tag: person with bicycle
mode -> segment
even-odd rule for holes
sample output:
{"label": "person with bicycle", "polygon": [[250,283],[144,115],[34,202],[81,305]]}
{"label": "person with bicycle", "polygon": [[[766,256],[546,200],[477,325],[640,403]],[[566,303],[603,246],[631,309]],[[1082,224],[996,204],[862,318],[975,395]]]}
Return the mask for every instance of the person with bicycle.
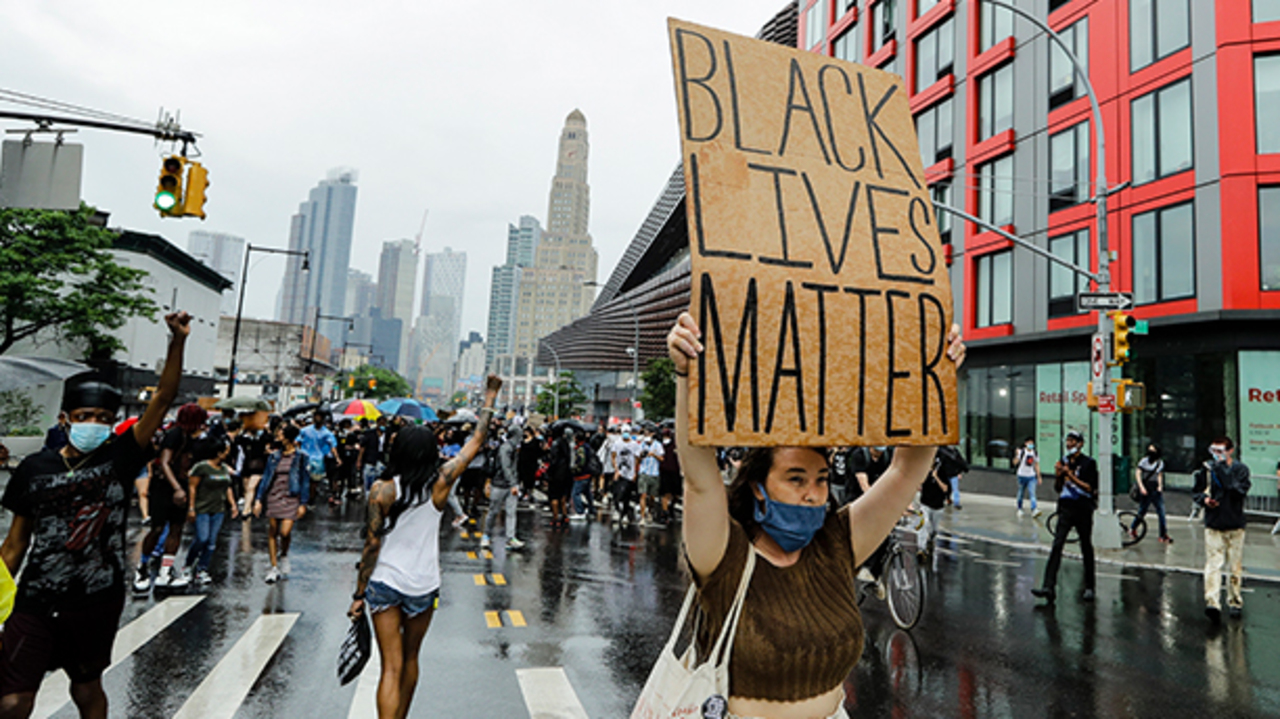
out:
{"label": "person with bicycle", "polygon": [[[724,489],[714,448],[691,445],[688,423],[689,393],[687,377],[689,364],[704,351],[700,329],[691,314],[683,312],[666,338],[676,377],[677,443],[685,474],[684,544],[703,619],[697,641],[704,652],[723,627],[752,552],[759,558],[751,575],[729,664],[730,695],[726,705],[732,716],[790,719],[821,717],[840,719],[848,716],[843,707],[843,683],[862,653],[863,629],[854,580],[856,568],[887,538],[932,467],[936,447],[901,446],[880,481],[857,500],[838,510],[830,500],[827,451],[816,447],[757,447],[747,450],[732,484]],[[947,356],[959,366],[966,352],[957,327],[950,329]]]}
{"label": "person with bicycle", "polygon": [[1072,430],[1067,433],[1065,441],[1066,455],[1055,464],[1055,488],[1059,492],[1056,531],[1042,586],[1031,590],[1035,597],[1046,599],[1050,605],[1056,600],[1056,579],[1068,533],[1075,528],[1079,541],[1084,564],[1084,589],[1081,595],[1082,601],[1091,602],[1095,599],[1096,573],[1094,552],[1091,535],[1098,487],[1097,461],[1083,453],[1084,435],[1078,431]]}
{"label": "person with bicycle", "polygon": [[1149,443],[1145,457],[1140,460],[1135,471],[1136,488],[1138,493],[1139,505],[1137,516],[1128,530],[1132,539],[1138,539],[1137,529],[1138,523],[1142,521],[1149,507],[1154,506],[1159,520],[1159,542],[1172,545],[1173,541],[1168,535],[1163,491],[1164,475],[1164,463],[1161,457],[1160,447],[1154,443]]}

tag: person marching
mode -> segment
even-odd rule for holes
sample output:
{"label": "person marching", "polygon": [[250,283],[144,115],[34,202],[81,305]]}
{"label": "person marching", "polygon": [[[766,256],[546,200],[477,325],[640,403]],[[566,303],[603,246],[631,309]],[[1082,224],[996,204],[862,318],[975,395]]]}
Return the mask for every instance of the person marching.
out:
{"label": "person marching", "polygon": [[[691,315],[685,311],[667,337],[668,351],[675,366],[677,438],[685,475],[683,538],[703,620],[697,638],[701,657],[725,622],[750,558],[758,557],[748,586],[729,663],[730,694],[726,707],[732,716],[784,719],[822,717],[845,718],[843,683],[861,657],[864,631],[854,586],[855,568],[887,537],[931,469],[935,447],[898,447],[889,469],[865,495],[838,511],[830,501],[826,450],[808,447],[757,447],[747,451],[732,485],[725,492],[714,449],[690,444],[688,367],[703,351],[699,328]],[[966,351],[954,326],[949,333],[948,358],[959,364]]]}
{"label": "person marching", "polygon": [[640,496],[642,523],[649,526],[658,526],[655,516],[660,505],[660,461],[664,454],[663,446],[657,438],[653,426],[644,427],[644,439],[640,444],[639,455],[640,459],[638,485]]}
{"label": "person marching", "polygon": [[489,508],[485,520],[480,545],[483,550],[489,548],[497,517],[501,513],[505,513],[506,549],[517,550],[523,548],[526,544],[516,536],[518,496],[520,492],[517,471],[517,457],[521,436],[518,427],[511,425],[508,430],[508,434],[498,450],[500,467],[491,480]]}
{"label": "person marching", "polygon": [[199,584],[207,584],[212,581],[208,570],[226,513],[230,509],[232,520],[238,516],[233,489],[233,478],[225,462],[232,450],[232,445],[229,438],[204,440],[196,447],[194,456],[198,461],[191,469],[189,477],[189,497],[188,520],[194,524],[195,536],[189,548],[186,560],[186,576],[191,577]]}
{"label": "person marching", "polygon": [[1139,495],[1139,510],[1133,524],[1128,530],[1131,536],[1136,538],[1135,528],[1145,515],[1149,507],[1154,506],[1159,520],[1159,542],[1172,545],[1173,541],[1168,534],[1163,490],[1164,480],[1164,464],[1159,446],[1152,442],[1147,448],[1147,453],[1139,462],[1135,472],[1135,480]]}
{"label": "person marching", "polygon": [[310,497],[311,459],[299,446],[298,441],[301,430],[293,424],[286,424],[278,432],[276,438],[281,448],[273,453],[268,460],[254,500],[253,513],[256,518],[265,512],[269,522],[268,550],[271,567],[265,577],[266,583],[273,584],[290,574],[291,568],[288,555],[294,523],[305,516]]}
{"label": "person marching", "polygon": [[161,566],[156,582],[161,588],[176,589],[186,587],[190,580],[175,564],[175,558],[180,546],[188,508],[188,473],[191,466],[191,452],[195,438],[205,429],[208,413],[197,404],[189,403],[178,409],[176,426],[166,432],[161,442],[161,454],[157,463],[159,471],[153,472],[148,491],[151,526],[143,542],[140,562],[136,569],[133,587],[136,593],[144,594],[151,589],[150,558],[164,531],[168,530],[164,539]]}
{"label": "person marching", "polygon": [[484,404],[474,431],[455,457],[441,464],[438,445],[430,430],[416,425],[402,429],[390,452],[390,479],[377,481],[370,490],[365,544],[358,571],[356,589],[348,614],[354,620],[367,608],[372,616],[381,662],[381,672],[377,693],[377,708],[379,719],[406,718],[417,685],[420,647],[439,603],[440,584],[439,537],[440,521],[452,486],[486,442],[494,402],[503,382],[491,374],[487,380]]}
{"label": "person marching", "polygon": [[1247,465],[1234,459],[1235,442],[1224,436],[1214,440],[1210,448],[1212,461],[1206,464],[1208,479],[1206,491],[1194,499],[1204,507],[1206,561],[1204,572],[1205,615],[1216,625],[1221,619],[1221,600],[1222,570],[1224,561],[1230,574],[1227,590],[1229,612],[1232,618],[1241,618],[1243,605],[1242,585],[1246,524],[1244,509],[1245,499],[1251,487],[1251,474]]}
{"label": "person marching", "polygon": [[1068,533],[1074,528],[1079,540],[1084,566],[1084,589],[1080,597],[1085,601],[1093,601],[1095,596],[1096,576],[1094,549],[1092,543],[1092,526],[1098,487],[1097,461],[1083,453],[1084,437],[1080,432],[1073,430],[1065,435],[1066,456],[1055,464],[1056,488],[1059,492],[1056,531],[1042,586],[1031,590],[1034,596],[1045,599],[1051,604],[1056,600],[1056,579]]}
{"label": "person marching", "polygon": [[1039,517],[1041,513],[1037,504],[1037,486],[1042,482],[1040,470],[1039,459],[1033,438],[1027,437],[1023,445],[1016,451],[1014,461],[1018,486],[1016,500],[1018,517],[1023,517],[1023,502],[1024,494],[1029,495],[1031,512],[1033,517]]}
{"label": "person marching", "polygon": [[156,390],[141,418],[129,429],[116,436],[111,430],[122,402],[120,390],[96,380],[67,381],[61,407],[69,415],[68,444],[58,450],[45,450],[27,457],[13,472],[0,503],[14,514],[0,554],[13,577],[22,569],[13,611],[0,634],[0,717],[27,717],[33,711],[35,697],[47,673],[62,668],[70,679],[70,695],[82,718],[103,719],[108,716],[108,700],[101,683],[102,672],[112,663],[112,650],[124,604],[127,569],[123,554],[132,481],[149,458],[151,441],[177,395],[182,372],[185,343],[190,331],[190,316],[185,311],[164,317],[171,335],[164,367]]}

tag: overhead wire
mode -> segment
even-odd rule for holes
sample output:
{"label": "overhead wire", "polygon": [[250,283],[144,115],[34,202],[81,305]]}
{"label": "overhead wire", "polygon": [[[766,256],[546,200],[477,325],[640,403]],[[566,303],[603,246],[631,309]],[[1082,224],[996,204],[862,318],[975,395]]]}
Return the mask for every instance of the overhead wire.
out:
{"label": "overhead wire", "polygon": [[92,118],[135,125],[141,127],[153,127],[154,123],[123,115],[100,110],[80,105],[44,98],[26,93],[0,88],[0,101],[30,106],[42,109],[78,114]]}

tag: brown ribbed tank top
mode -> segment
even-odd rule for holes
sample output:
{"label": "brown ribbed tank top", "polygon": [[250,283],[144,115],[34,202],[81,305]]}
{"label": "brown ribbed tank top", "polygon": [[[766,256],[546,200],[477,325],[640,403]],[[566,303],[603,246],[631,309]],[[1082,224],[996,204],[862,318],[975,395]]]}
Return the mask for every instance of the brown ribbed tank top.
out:
{"label": "brown ribbed tank top", "polygon": [[[847,509],[828,514],[826,522],[792,567],[778,567],[759,556],[749,587],[730,660],[730,695],[767,701],[796,702],[824,694],[840,686],[862,656],[864,632],[855,592],[855,568]],[[698,603],[703,615],[698,634],[699,656],[706,656],[718,635],[742,576],[750,543],[744,528],[732,518],[729,542],[720,564],[705,581],[694,581],[699,585]]]}

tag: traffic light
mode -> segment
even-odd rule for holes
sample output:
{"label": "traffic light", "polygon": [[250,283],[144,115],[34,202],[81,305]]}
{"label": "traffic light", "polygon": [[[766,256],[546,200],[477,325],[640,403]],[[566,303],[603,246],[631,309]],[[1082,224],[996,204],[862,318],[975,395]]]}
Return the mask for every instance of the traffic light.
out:
{"label": "traffic light", "polygon": [[186,190],[182,202],[181,213],[175,213],[184,216],[196,216],[203,220],[206,216],[203,207],[206,201],[206,193],[209,183],[207,178],[208,172],[199,162],[188,162],[189,168],[186,180]]}
{"label": "traffic light", "polygon": [[1143,410],[1146,406],[1146,396],[1145,385],[1130,379],[1112,380],[1117,386],[1116,391],[1118,408],[1123,412],[1131,412],[1135,410]]}
{"label": "traffic light", "polygon": [[164,159],[153,204],[154,208],[158,210],[162,216],[182,216],[183,182],[186,159],[176,155],[172,155]]}
{"label": "traffic light", "polygon": [[348,388],[354,388],[355,384],[355,379],[354,375],[348,377]]}
{"label": "traffic light", "polygon": [[1131,352],[1129,335],[1137,323],[1132,316],[1120,311],[1109,312],[1114,327],[1113,338],[1113,365],[1120,365],[1128,361],[1131,357]]}
{"label": "traffic light", "polygon": [[376,378],[370,378],[368,381],[368,386],[370,390],[376,389],[377,382]]}

